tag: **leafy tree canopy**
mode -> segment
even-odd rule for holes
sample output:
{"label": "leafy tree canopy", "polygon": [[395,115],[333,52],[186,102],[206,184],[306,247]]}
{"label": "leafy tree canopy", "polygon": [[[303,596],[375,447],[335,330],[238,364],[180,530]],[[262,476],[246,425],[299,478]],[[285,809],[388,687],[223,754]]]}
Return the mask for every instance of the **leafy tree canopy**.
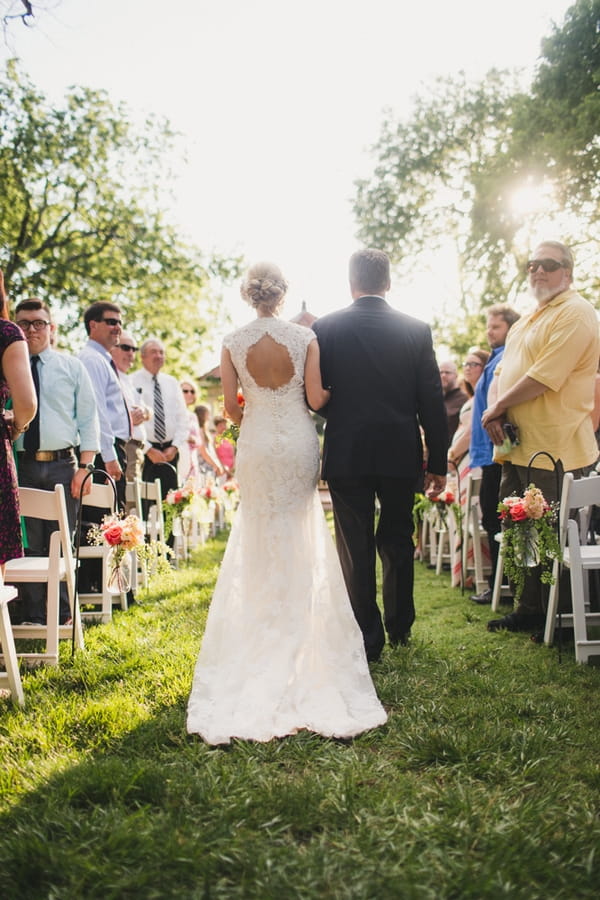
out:
{"label": "leafy tree canopy", "polygon": [[127,325],[139,339],[157,334],[168,346],[170,365],[186,371],[199,352],[200,342],[210,326],[223,315],[219,298],[211,287],[211,278],[225,280],[238,275],[240,261],[216,257],[204,258],[200,251],[184,242],[161,209],[161,191],[173,178],[166,163],[176,138],[167,122],[149,118],[142,129],[134,130],[122,106],[115,107],[104,92],[79,87],[71,88],[61,109],[50,108],[45,97],[20,74],[16,61],[10,61],[0,88],[0,266],[4,271],[7,288],[13,299],[34,295],[43,298],[56,310],[61,326],[61,344],[80,345],[82,312],[92,300],[109,300],[121,305]]}
{"label": "leafy tree canopy", "polygon": [[[579,285],[596,291],[600,285],[586,263],[598,254],[600,197],[597,175],[600,164],[600,0],[579,0],[566,12],[565,21],[542,42],[542,56],[531,85],[526,91],[515,73],[492,71],[479,83],[471,84],[461,75],[451,79],[437,79],[427,96],[417,98],[410,119],[398,122],[387,112],[375,150],[376,163],[372,177],[357,182],[354,208],[362,241],[386,250],[395,263],[412,258],[452,240],[457,249],[460,272],[460,294],[457,306],[444,324],[444,337],[460,353],[480,339],[476,324],[484,308],[494,302],[512,302],[524,283],[524,263],[533,238],[552,216],[553,233],[545,236],[562,239],[577,248]],[[514,201],[526,191],[535,201],[528,208]]]}

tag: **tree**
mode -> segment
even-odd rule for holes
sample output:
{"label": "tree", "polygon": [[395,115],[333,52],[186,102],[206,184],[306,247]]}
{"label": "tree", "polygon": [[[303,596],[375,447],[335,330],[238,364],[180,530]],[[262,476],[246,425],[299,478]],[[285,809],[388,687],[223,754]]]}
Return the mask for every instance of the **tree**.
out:
{"label": "tree", "polygon": [[116,301],[140,339],[149,334],[159,335],[170,348],[170,358],[186,367],[197,354],[207,326],[220,316],[219,299],[211,288],[211,276],[226,279],[238,274],[239,261],[212,257],[205,260],[197,249],[186,245],[161,211],[162,185],[173,181],[166,162],[176,139],[167,122],[148,119],[142,132],[133,129],[122,106],[115,108],[104,93],[79,87],[71,89],[61,109],[50,109],[43,95],[21,76],[14,61],[9,64],[0,91],[0,267],[4,270],[7,288],[13,297],[36,294],[58,309],[65,328],[60,328],[63,339],[81,320],[82,310],[95,299]]}
{"label": "tree", "polygon": [[[426,97],[418,98],[409,121],[393,122],[389,114],[382,126],[373,177],[358,182],[354,207],[361,239],[387,250],[394,262],[429,251],[450,239],[456,245],[461,277],[459,305],[453,316],[455,345],[461,348],[474,332],[472,324],[485,306],[497,301],[512,301],[524,283],[524,264],[531,241],[550,211],[563,240],[579,247],[578,283],[596,288],[600,283],[586,272],[586,257],[597,256],[600,234],[600,192],[597,177],[600,160],[600,0],[578,0],[568,11],[562,24],[542,43],[542,57],[529,90],[520,87],[516,76],[492,71],[478,84],[467,85],[465,78],[438,80]],[[536,202],[529,210],[514,200],[527,191]],[[443,337],[448,338],[449,328],[446,322]]]}

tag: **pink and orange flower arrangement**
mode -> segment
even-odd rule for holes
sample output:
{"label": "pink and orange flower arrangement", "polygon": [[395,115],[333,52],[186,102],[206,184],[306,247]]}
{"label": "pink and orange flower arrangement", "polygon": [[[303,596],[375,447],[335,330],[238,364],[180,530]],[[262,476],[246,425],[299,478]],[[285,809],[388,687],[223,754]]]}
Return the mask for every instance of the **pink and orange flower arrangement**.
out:
{"label": "pink and orange flower arrangement", "polygon": [[522,594],[528,569],[539,565],[541,582],[553,584],[552,567],[555,559],[560,559],[560,546],[556,526],[558,505],[547,501],[544,497],[542,491],[531,483],[521,497],[514,495],[505,498],[498,504],[498,512],[503,523],[502,542],[502,551],[505,570],[513,585],[515,600],[519,599]]}

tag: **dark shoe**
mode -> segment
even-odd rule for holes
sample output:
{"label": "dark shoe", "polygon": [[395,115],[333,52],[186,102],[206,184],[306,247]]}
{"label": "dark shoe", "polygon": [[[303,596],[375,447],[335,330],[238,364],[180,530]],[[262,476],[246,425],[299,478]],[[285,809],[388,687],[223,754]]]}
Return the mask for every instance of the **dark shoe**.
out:
{"label": "dark shoe", "polygon": [[407,646],[409,642],[411,636],[410,631],[400,635],[398,638],[394,638],[389,640],[391,647],[403,646]]}
{"label": "dark shoe", "polygon": [[530,631],[538,631],[544,624],[543,617],[533,614],[528,614],[513,612],[500,619],[489,621],[487,627],[488,631],[495,632],[495,631],[506,630],[513,632]]}
{"label": "dark shoe", "polygon": [[481,605],[487,605],[491,604],[492,598],[492,588],[487,589],[479,594],[473,595],[472,594],[470,599],[474,602]]}

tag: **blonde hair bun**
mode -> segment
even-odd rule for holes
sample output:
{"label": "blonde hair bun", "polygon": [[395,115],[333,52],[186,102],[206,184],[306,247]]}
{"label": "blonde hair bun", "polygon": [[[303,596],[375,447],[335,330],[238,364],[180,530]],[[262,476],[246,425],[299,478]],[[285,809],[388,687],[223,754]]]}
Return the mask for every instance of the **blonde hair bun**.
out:
{"label": "blonde hair bun", "polygon": [[275,264],[267,262],[261,262],[250,267],[241,285],[240,291],[244,300],[255,308],[260,306],[273,311],[282,303],[287,291],[288,285],[280,270]]}

